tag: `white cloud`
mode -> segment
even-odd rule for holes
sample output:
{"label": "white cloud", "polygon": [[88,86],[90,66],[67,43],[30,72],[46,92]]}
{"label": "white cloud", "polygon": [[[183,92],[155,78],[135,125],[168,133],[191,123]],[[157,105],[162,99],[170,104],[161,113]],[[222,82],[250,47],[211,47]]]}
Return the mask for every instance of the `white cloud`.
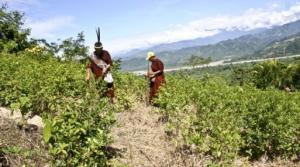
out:
{"label": "white cloud", "polygon": [[58,37],[56,35],[57,31],[62,30],[60,29],[65,28],[73,25],[73,17],[65,16],[61,16],[59,17],[51,18],[47,20],[40,21],[36,21],[30,20],[26,21],[25,26],[31,28],[31,36],[35,38],[54,38]]}
{"label": "white cloud", "polygon": [[[73,20],[74,22],[74,18],[70,16],[58,16],[50,18],[43,20],[37,20],[35,17],[34,19],[30,17],[28,19],[25,14],[25,22],[24,27],[26,28],[30,28],[31,30],[31,37],[38,38],[49,39],[49,38],[54,40],[58,39],[57,32],[63,29],[74,25]],[[6,3],[7,3],[9,8],[23,11],[27,11],[34,7],[35,8],[42,8],[42,1],[40,0],[3,0],[5,4]]]}
{"label": "white cloud", "polygon": [[23,11],[27,11],[30,9],[27,7],[32,6],[37,6],[41,5],[40,0],[3,0],[3,3],[8,4],[9,7],[15,9],[21,10]]}
{"label": "white cloud", "polygon": [[257,28],[269,28],[273,26],[285,24],[300,19],[300,3],[298,3],[286,10],[280,10],[278,4],[274,4],[267,8],[250,9],[239,15],[220,15],[213,17],[205,18],[193,21],[188,23],[184,25],[180,25],[174,26],[170,29],[164,32],[157,33],[135,37],[127,39],[120,39],[112,41],[106,43],[106,48],[110,49],[113,52],[118,52],[123,50],[127,50],[136,48],[147,47],[157,44],[164,43],[176,42],[176,41],[192,39],[202,37],[206,37],[214,35],[220,32],[220,30],[249,30]]}

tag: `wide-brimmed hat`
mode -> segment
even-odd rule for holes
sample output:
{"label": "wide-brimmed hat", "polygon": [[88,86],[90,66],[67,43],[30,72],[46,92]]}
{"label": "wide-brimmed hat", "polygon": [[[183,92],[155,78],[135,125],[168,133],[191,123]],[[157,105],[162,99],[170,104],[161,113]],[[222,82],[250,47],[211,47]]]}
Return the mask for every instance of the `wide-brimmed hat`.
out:
{"label": "wide-brimmed hat", "polygon": [[147,57],[146,59],[148,62],[150,58],[155,57],[155,53],[150,51],[150,52],[147,53]]}

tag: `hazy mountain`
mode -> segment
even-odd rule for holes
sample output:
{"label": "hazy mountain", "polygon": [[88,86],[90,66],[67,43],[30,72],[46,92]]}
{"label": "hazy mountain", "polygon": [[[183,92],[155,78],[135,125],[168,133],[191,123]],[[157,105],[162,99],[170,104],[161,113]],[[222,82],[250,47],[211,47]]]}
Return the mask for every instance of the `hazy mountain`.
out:
{"label": "hazy mountain", "polygon": [[218,42],[229,39],[233,39],[239,37],[243,35],[255,33],[262,31],[262,29],[255,29],[257,30],[247,31],[243,31],[239,30],[229,31],[223,30],[219,33],[215,35],[208,37],[203,38],[199,38],[192,40],[185,40],[177,42],[167,44],[163,44],[157,45],[151,48],[150,49],[150,50],[154,50],[155,52],[170,51],[178,50],[180,49],[189,47],[206,45],[218,43]]}
{"label": "hazy mountain", "polygon": [[251,57],[263,58],[278,57],[280,57],[292,55],[300,54],[300,33],[293,35],[278,41],[273,42],[263,49],[256,52],[252,55],[245,56],[248,58]]}
{"label": "hazy mountain", "polygon": [[[247,55],[253,55],[259,51],[263,50],[273,43],[294,35],[300,33],[300,21],[296,21],[291,23],[280,26],[278,26],[258,32],[247,35],[244,35],[237,38],[222,41],[215,44],[211,44],[202,46],[198,46],[183,48],[178,50],[158,52],[157,54],[165,63],[166,67],[179,66],[183,64],[193,55],[200,56],[205,58],[210,57],[215,60],[223,59],[227,57],[236,58],[243,57]],[[145,53],[141,59],[137,56],[128,60],[128,59],[123,61],[122,66],[123,70],[132,70],[145,69],[146,65],[144,58]]]}
{"label": "hazy mountain", "polygon": [[182,55],[183,57],[188,56],[194,54],[204,57],[211,57],[214,59],[222,59],[225,57],[241,57],[241,56],[254,54],[255,52],[263,49],[272,43],[286,38],[296,34],[300,33],[300,20],[295,22],[291,23],[281,26],[277,26],[267,30],[254,34],[247,35],[231,40],[223,41],[213,45],[210,45],[195,47],[186,48],[176,51],[176,54]]}
{"label": "hazy mountain", "polygon": [[251,34],[263,31],[265,29],[256,29],[254,30],[249,31],[235,30],[231,31],[221,30],[221,32],[215,35],[209,37],[192,39],[193,40],[184,40],[176,42],[163,44],[156,45],[148,48],[134,49],[130,51],[121,54],[115,55],[115,57],[124,59],[124,60],[137,57],[144,57],[149,50],[156,52],[173,51],[178,50],[184,48],[190,47],[207,45],[211,44],[215,44],[221,41],[229,39],[233,39],[242,36],[242,35]]}

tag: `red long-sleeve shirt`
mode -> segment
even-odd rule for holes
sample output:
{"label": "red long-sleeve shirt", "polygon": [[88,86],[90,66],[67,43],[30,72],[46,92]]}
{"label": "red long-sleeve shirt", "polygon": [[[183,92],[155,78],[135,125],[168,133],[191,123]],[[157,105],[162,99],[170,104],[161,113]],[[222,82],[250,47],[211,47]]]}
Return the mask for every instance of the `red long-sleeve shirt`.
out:
{"label": "red long-sleeve shirt", "polygon": [[151,66],[152,71],[154,72],[161,71],[161,72],[156,75],[159,76],[161,75],[164,76],[164,71],[163,73],[164,69],[164,65],[161,60],[160,60],[156,58],[156,59],[153,60]]}
{"label": "red long-sleeve shirt", "polygon": [[[103,76],[103,69],[97,66],[97,65],[92,59],[91,57],[90,62],[91,63],[88,63],[86,68],[90,68],[91,70],[94,74],[96,79],[98,79],[98,78]],[[102,60],[108,65],[112,66],[112,60],[110,55],[108,51],[104,50],[103,49],[102,54],[100,57],[101,61]],[[94,54],[93,57],[95,54],[94,52]]]}

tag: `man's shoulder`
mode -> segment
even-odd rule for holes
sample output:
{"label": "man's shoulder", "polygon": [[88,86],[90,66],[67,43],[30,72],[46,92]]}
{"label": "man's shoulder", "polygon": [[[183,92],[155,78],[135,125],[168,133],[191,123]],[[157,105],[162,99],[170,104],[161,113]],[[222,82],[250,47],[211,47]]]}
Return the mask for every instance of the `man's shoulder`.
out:
{"label": "man's shoulder", "polygon": [[163,63],[160,59],[156,58],[155,61],[158,63],[162,63],[163,65]]}
{"label": "man's shoulder", "polygon": [[110,54],[107,50],[103,50],[103,53],[107,55],[111,55]]}

